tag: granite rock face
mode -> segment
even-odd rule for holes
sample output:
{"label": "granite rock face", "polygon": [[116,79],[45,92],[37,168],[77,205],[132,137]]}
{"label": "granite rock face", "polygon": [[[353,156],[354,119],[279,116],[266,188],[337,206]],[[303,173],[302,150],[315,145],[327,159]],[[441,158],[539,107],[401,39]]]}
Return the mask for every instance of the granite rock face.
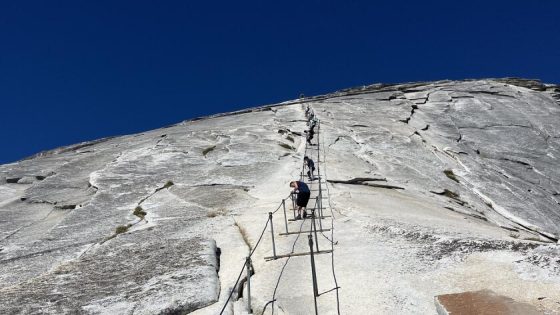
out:
{"label": "granite rock face", "polygon": [[[560,132],[558,121],[560,110],[556,94],[544,92],[548,87],[535,82],[511,79],[511,83],[517,84],[521,82],[537,91],[510,84],[508,80],[491,81],[441,82],[418,85],[398,85],[382,88],[378,91],[358,96],[343,96],[322,101],[314,108],[325,117],[323,121],[338,129],[339,135],[328,146],[333,149],[354,154],[367,164],[363,168],[388,178],[393,182],[420,191],[429,191],[455,199],[450,207],[476,215],[480,215],[491,221],[509,228],[531,230],[550,240],[558,240],[560,233],[560,174],[559,168]],[[349,169],[346,174],[354,174],[363,170]]]}
{"label": "granite rock face", "polygon": [[[235,214],[235,207],[242,207],[254,199],[248,193],[266,176],[277,171],[277,166],[295,152],[280,145],[294,145],[296,139],[288,140],[276,130],[289,128],[289,119],[296,109],[292,107],[264,110],[241,116],[229,116],[190,122],[146,133],[96,141],[42,153],[20,162],[0,166],[2,180],[0,188],[0,313],[103,313],[108,314],[127,313],[144,314],[189,312],[217,301],[220,290],[218,275],[220,259],[213,235],[230,229],[239,232],[233,220],[224,214]],[[238,237],[230,241],[243,249],[247,246]]]}
{"label": "granite rock face", "polygon": [[[489,289],[537,307],[541,312],[555,314],[560,290],[560,265],[558,243],[560,226],[560,87],[516,78],[364,86],[315,97],[198,119],[139,134],[102,139],[44,152],[21,161],[0,166],[0,314],[73,313],[104,314],[218,314],[235,281],[249,249],[255,245],[268,214],[289,191],[288,182],[300,176],[302,155],[317,154],[333,217],[342,313],[434,313],[433,296],[458,292]],[[310,262],[303,258],[291,260],[278,289],[276,309],[287,314],[309,312],[313,301],[305,281]],[[252,290],[254,309],[261,309],[269,300],[282,266],[279,261],[268,263],[261,259],[270,253],[268,233],[253,257],[254,277]],[[305,151],[303,107],[310,105],[320,120],[320,151]],[[330,274],[331,263],[327,254],[317,259],[320,280]],[[326,294],[319,306],[321,313],[336,313],[336,307]],[[289,251],[291,236],[277,239],[278,251]],[[239,313],[239,306],[231,305],[225,312]],[[304,236],[296,247],[305,250]],[[331,284],[321,281],[322,289]]]}

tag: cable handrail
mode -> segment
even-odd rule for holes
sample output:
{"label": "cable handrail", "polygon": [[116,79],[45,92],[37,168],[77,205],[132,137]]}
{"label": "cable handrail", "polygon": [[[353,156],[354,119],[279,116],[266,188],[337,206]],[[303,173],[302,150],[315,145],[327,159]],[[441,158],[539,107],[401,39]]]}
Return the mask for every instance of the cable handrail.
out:
{"label": "cable handrail", "polygon": [[[285,262],[277,279],[276,285],[274,290],[273,293],[272,299],[267,303],[263,309],[262,314],[264,314],[264,312],[268,304],[272,303],[272,315],[274,315],[274,301],[276,301],[276,293],[279,286],[280,281],[283,275],[283,273],[287,265],[291,258],[289,255]],[[292,248],[290,254],[293,254],[295,250],[295,246],[298,240],[302,233],[301,233],[305,219],[303,219],[300,225],[299,232],[296,237],[292,245]]]}
{"label": "cable handrail", "polygon": [[[332,289],[321,294],[323,294],[335,290],[336,292],[337,314],[340,315],[340,307],[339,288],[338,282],[336,277],[334,257],[334,212],[331,200],[329,185],[327,184],[326,186],[329,206],[331,214],[331,240],[329,240],[331,243],[331,264],[333,279],[335,283],[335,288]],[[323,168],[325,179],[327,178],[327,171],[326,167],[327,157],[325,149],[323,145],[323,160],[325,164]],[[322,232],[320,233],[326,237]]]}
{"label": "cable handrail", "polygon": [[[251,258],[260,244],[270,223],[274,253],[274,259],[276,259],[276,254],[274,242],[274,236],[272,219],[272,215],[280,210],[284,205],[284,218],[285,216],[285,201],[293,195],[292,191],[288,196],[282,200],[278,206],[273,212],[269,212],[269,216],[259,237],[253,248],[250,251],[233,286],[230,291],[229,295],[220,312],[220,315],[224,312],[233,297],[233,293],[239,284],[244,270],[247,268],[247,282],[249,282],[251,274],[250,267]],[[317,292],[315,279],[314,282],[315,298],[321,295],[329,292],[336,291],[337,312],[340,314],[339,288],[335,273],[334,252],[334,214],[331,202],[329,188],[327,183],[328,202],[331,214],[331,236],[330,240],[324,233],[321,227],[321,235],[329,241],[331,245],[331,263],[333,278],[335,283],[335,287],[320,294]],[[317,207],[320,208],[318,214],[322,218],[322,196],[321,187],[320,160],[321,148],[323,149],[323,163],[326,163],[326,153],[324,147],[320,146],[320,121],[316,120],[317,128],[317,174],[319,181],[319,196],[315,198],[315,203],[313,207],[313,218],[312,227],[309,232],[310,236],[314,229],[316,235],[317,229],[315,221]],[[285,270],[295,250],[295,246],[301,235],[305,219],[301,223],[295,239],[292,245],[291,251],[282,268],[278,276],[271,300],[266,303],[263,308],[262,313],[266,311],[268,305],[272,305],[272,314],[274,314],[274,304],[276,301],[276,294]],[[303,180],[305,168],[305,160],[300,175],[300,179]],[[307,138],[305,140],[304,156],[307,154],[308,147]],[[310,237],[310,244],[311,256],[313,256],[312,242]],[[250,310],[250,297],[248,297],[248,307]],[[326,178],[326,167],[324,167],[325,175]],[[315,272],[313,269],[313,277],[315,277]],[[286,220],[286,232],[287,230],[287,222]],[[319,248],[317,242],[317,252]],[[313,257],[311,257],[313,267]]]}
{"label": "cable handrail", "polygon": [[[246,264],[247,263],[244,263],[241,269],[241,271],[235,283],[230,291],[228,298],[225,302],[220,312],[220,315],[223,314],[233,295],[233,293],[238,285],[244,270],[245,270]],[[252,250],[250,252],[247,258],[251,258],[254,253],[260,244],[261,241],[266,231],[270,221],[268,218],[259,238],[256,243]],[[288,199],[291,195],[291,191],[290,194],[285,198],[283,198],[278,207],[273,213],[276,213],[282,206],[286,199]]]}

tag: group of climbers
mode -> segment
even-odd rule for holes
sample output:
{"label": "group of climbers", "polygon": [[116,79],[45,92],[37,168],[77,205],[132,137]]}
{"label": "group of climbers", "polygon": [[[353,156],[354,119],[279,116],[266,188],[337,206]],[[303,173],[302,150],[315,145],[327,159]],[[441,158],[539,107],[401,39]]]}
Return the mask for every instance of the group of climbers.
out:
{"label": "group of climbers", "polygon": [[315,133],[314,129],[317,123],[317,119],[313,110],[308,105],[305,112],[307,119],[307,124],[309,128],[305,133],[307,134],[306,139],[306,140],[309,145],[314,145],[310,142],[313,138]]}
{"label": "group of climbers", "polygon": [[[307,217],[307,213],[305,209],[307,206],[310,196],[310,190],[308,186],[305,182],[301,181],[290,181],[290,187],[293,188],[293,193],[297,195],[296,200],[296,204],[298,213],[296,217],[297,220]],[[317,119],[312,109],[307,105],[305,112],[307,119],[307,124],[310,130],[306,131],[307,135],[306,139],[308,144],[312,145],[310,141],[313,139],[314,133],[314,129],[317,123]],[[307,174],[310,182],[315,179],[313,174],[315,170],[314,161],[310,158],[308,156],[304,156],[304,166],[308,169]]]}

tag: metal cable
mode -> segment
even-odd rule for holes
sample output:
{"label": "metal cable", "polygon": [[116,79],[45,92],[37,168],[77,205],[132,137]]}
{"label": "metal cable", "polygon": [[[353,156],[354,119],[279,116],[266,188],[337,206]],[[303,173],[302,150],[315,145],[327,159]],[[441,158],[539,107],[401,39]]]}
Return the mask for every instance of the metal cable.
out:
{"label": "metal cable", "polygon": [[263,230],[256,244],[253,249],[250,253],[248,257],[251,257],[257,248],[261,241],[267,228],[270,221],[270,219],[267,219],[267,221]]}
{"label": "metal cable", "polygon": [[235,284],[231,290],[229,295],[228,298],[224,304],[224,305],[220,312],[220,315],[222,315],[227,306],[228,305],[231,298],[235,289],[237,286],[242,275],[244,270],[245,270],[246,264],[243,264],[241,271],[235,283]]}
{"label": "metal cable", "polygon": [[[264,306],[262,314],[265,311],[268,304],[276,300],[276,293],[279,286],[280,281],[283,275],[283,273],[288,263],[292,257],[293,256],[289,256],[286,260],[282,268],[277,280],[274,291],[273,292],[272,300]],[[290,254],[293,254],[295,250],[295,246],[299,238],[302,233],[301,233],[305,219],[301,221],[300,227],[297,236],[294,241],[292,245],[292,248]],[[272,307],[272,315],[274,315],[274,304]]]}
{"label": "metal cable", "polygon": [[[339,287],[336,276],[335,268],[334,255],[334,243],[335,242],[331,241],[331,265],[332,269],[333,279],[335,283],[336,296],[337,306],[337,314],[340,315]],[[331,214],[331,239],[334,240],[334,209],[331,202],[331,197],[328,182],[326,186],[327,189],[328,201]],[[325,178],[326,183],[327,173],[326,165],[327,159],[326,151],[323,145],[323,159],[324,163],[323,167],[323,171]]]}
{"label": "metal cable", "polygon": [[[227,300],[226,301],[219,315],[223,314],[224,311],[230,301],[234,291],[237,286],[238,285],[246,265],[244,263],[243,266],[239,275],[234,285],[232,290],[231,290]],[[248,257],[252,257],[252,256],[259,245],[262,239],[270,221],[270,219],[267,219],[267,220],[259,238],[255,245],[251,251]],[[275,213],[281,208],[282,204],[282,201],[279,206],[273,213]],[[288,197],[290,196],[289,194]]]}
{"label": "metal cable", "polygon": [[[281,279],[286,268],[292,256],[288,256],[279,274],[273,293],[272,299],[265,304],[261,313],[263,315],[269,305],[272,304],[272,315],[274,315],[274,304],[273,304],[276,300],[276,295]],[[298,240],[302,233],[301,233],[305,220],[304,218],[300,225],[299,230],[291,248],[290,254],[294,254],[296,244]],[[307,155],[308,145],[306,139],[305,142],[304,156]],[[302,173],[299,175],[302,176],[305,169],[305,161],[302,168]],[[315,204],[313,208],[315,209],[317,205],[317,200],[315,200]]]}
{"label": "metal cable", "polygon": [[[337,303],[338,315],[340,312],[338,290],[338,286],[334,269],[334,242],[330,239],[321,231],[321,233],[331,244],[331,257],[334,281],[336,287],[321,294],[336,290],[337,294]],[[272,300],[266,303],[262,312],[263,314],[269,304],[272,304],[272,314],[274,314],[274,304],[277,290],[285,269],[292,256],[289,256],[284,264],[278,277],[276,285],[273,294]],[[229,303],[245,269],[246,265],[244,264],[230,293],[220,312],[220,315],[223,313]],[[270,221],[270,218],[267,220],[259,238],[248,256],[250,258],[254,254],[262,239]],[[327,190],[329,197],[329,206],[331,209],[331,238],[334,239],[334,217],[333,210],[330,199],[330,193],[327,186]],[[294,253],[297,241],[302,233],[301,233],[305,219],[303,219],[296,238],[293,243],[290,254]],[[308,148],[307,141],[305,141],[304,155],[306,155]],[[277,209],[272,212],[272,214],[276,213],[282,206],[283,202],[281,202]],[[305,169],[305,161],[302,167],[301,177]],[[317,206],[317,198],[313,209],[316,210]],[[318,133],[317,141],[320,141]],[[318,147],[318,155],[321,153]],[[291,192],[285,199],[291,196]],[[319,169],[318,170],[318,176],[320,176]],[[320,179],[318,184],[321,184]],[[320,161],[317,161],[318,164]],[[324,157],[325,153],[323,153]]]}

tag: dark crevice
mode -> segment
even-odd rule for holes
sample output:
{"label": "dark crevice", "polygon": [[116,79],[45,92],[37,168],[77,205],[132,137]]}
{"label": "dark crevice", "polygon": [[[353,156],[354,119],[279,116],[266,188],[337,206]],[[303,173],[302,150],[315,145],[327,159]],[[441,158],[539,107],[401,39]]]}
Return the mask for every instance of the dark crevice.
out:
{"label": "dark crevice", "polygon": [[429,129],[430,125],[428,124],[423,128],[420,130],[425,131]]}
{"label": "dark crevice", "polygon": [[365,182],[374,181],[382,181],[386,182],[387,181],[386,178],[352,178],[354,179],[346,180],[347,181],[339,180],[329,180],[330,182],[337,183],[356,184],[361,184]]}
{"label": "dark crevice", "polygon": [[302,133],[293,131],[289,130],[291,129],[286,128],[284,129],[279,129],[278,132],[279,134],[286,135],[284,134],[289,135],[302,136]]}
{"label": "dark crevice", "polygon": [[473,213],[468,213],[460,211],[457,210],[451,207],[447,206],[444,207],[444,208],[460,214],[465,215],[478,219],[485,221],[488,221],[484,216]]}
{"label": "dark crevice", "polygon": [[215,144],[214,146],[212,146],[205,148],[202,152],[203,156],[206,157],[208,153],[209,153],[215,149],[216,148]]}
{"label": "dark crevice", "polygon": [[459,198],[459,194],[454,192],[447,189],[445,189],[441,192],[435,191],[429,191],[434,194],[439,195],[445,196],[453,200],[457,203],[462,206],[466,205],[467,203]]}
{"label": "dark crevice", "polygon": [[221,249],[220,247],[216,247],[216,252],[215,250],[217,264],[216,269],[217,272],[219,272],[221,267]]}
{"label": "dark crevice", "polygon": [[511,98],[515,98],[514,96],[505,94],[501,94],[500,92],[484,91],[468,91],[468,93],[475,94],[485,94],[497,96],[501,96]]}
{"label": "dark crevice", "polygon": [[500,225],[499,227],[506,230],[515,232],[519,232],[519,230],[514,228]]}
{"label": "dark crevice", "polygon": [[369,182],[371,181],[386,181],[386,179],[362,178],[353,178],[355,179],[347,180],[327,180],[327,182],[335,184],[362,185],[372,187],[382,188],[389,189],[395,189],[404,190],[405,188],[397,186],[385,184],[379,184]]}
{"label": "dark crevice", "polygon": [[9,183],[18,183],[18,181],[22,178],[20,177],[17,177],[13,178],[6,178],[6,182]]}
{"label": "dark crevice", "polygon": [[284,143],[279,143],[278,145],[285,149],[293,151],[297,150],[296,149],[296,148],[288,144]]}
{"label": "dark crevice", "polygon": [[550,235],[548,235],[545,233],[543,233],[534,229],[532,229],[523,225],[518,222],[513,222],[516,224],[520,226],[526,230],[529,231],[536,233],[542,237],[555,243],[556,243],[560,240],[559,239]]}
{"label": "dark crevice", "polygon": [[403,120],[398,120],[401,122],[408,124],[411,119],[412,118],[414,114],[416,109],[418,109],[418,106],[416,105],[411,105],[411,112],[409,116],[408,118],[407,116],[407,118]]}
{"label": "dark crevice", "polygon": [[76,205],[68,204],[70,205],[59,205],[55,206],[55,209],[66,210],[73,210],[78,206]]}
{"label": "dark crevice", "polygon": [[168,181],[161,187],[156,188],[154,192],[145,197],[141,199],[138,203],[139,206],[145,201],[151,197],[158,192],[164,189],[167,189],[174,185],[175,184],[171,181]]}
{"label": "dark crevice", "polygon": [[500,160],[508,161],[511,162],[519,164],[526,166],[529,166],[529,168],[533,168],[532,167],[529,163],[517,160],[514,160],[506,158],[500,158]]}
{"label": "dark crevice", "polygon": [[343,139],[343,136],[338,136],[333,143],[329,145],[329,148],[333,145],[337,143],[342,137]]}
{"label": "dark crevice", "polygon": [[450,179],[458,183],[459,183],[459,181],[454,173],[451,169],[447,169],[443,171],[446,176]]}
{"label": "dark crevice", "polygon": [[91,182],[88,182],[88,186],[86,187],[91,188],[92,188],[96,190],[96,191],[100,189],[98,187],[91,184]]}
{"label": "dark crevice", "polygon": [[476,97],[473,96],[465,95],[458,96],[454,96],[450,95],[451,98],[454,99],[463,99],[467,98],[471,99]]}
{"label": "dark crevice", "polygon": [[417,135],[419,138],[420,136],[421,141],[424,143],[426,143],[426,141],[423,137],[418,131],[414,131],[414,133],[410,136]]}

